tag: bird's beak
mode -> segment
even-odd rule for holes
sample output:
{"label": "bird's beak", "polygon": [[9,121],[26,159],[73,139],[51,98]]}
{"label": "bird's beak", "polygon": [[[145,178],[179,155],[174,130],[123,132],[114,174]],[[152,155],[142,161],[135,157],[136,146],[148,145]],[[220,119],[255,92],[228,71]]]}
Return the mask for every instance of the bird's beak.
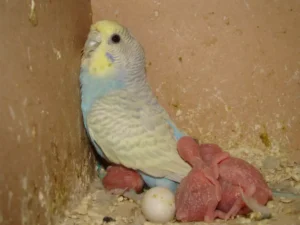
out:
{"label": "bird's beak", "polygon": [[83,49],[83,58],[88,59],[91,55],[91,54],[101,43],[101,36],[100,32],[99,32],[95,30],[91,30],[90,33],[89,33]]}
{"label": "bird's beak", "polygon": [[100,46],[101,40],[101,33],[97,31],[91,31],[88,36],[87,40],[85,44],[85,48],[92,49],[96,48],[99,44]]}

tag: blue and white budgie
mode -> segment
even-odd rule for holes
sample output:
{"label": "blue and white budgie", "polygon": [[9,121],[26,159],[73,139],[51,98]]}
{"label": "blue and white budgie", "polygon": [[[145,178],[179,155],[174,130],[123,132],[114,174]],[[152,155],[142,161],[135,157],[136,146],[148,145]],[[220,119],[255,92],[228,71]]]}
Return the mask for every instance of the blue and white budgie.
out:
{"label": "blue and white budgie", "polygon": [[85,127],[98,153],[109,161],[138,171],[148,187],[163,186],[175,191],[180,180],[187,175],[191,168],[186,162],[182,160],[177,151],[177,140],[186,134],[179,131],[166,112],[158,103],[146,79],[144,52],[142,47],[127,28],[114,21],[102,20],[92,25],[83,51],[80,79],[81,83],[82,100],[81,104]]}

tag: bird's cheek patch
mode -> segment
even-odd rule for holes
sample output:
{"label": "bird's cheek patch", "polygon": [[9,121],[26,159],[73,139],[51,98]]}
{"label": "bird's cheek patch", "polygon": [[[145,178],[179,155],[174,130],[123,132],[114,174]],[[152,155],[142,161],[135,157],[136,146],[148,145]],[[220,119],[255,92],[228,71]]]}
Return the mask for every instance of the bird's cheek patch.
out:
{"label": "bird's cheek patch", "polygon": [[115,60],[112,54],[108,52],[106,52],[106,55],[109,60],[113,63]]}

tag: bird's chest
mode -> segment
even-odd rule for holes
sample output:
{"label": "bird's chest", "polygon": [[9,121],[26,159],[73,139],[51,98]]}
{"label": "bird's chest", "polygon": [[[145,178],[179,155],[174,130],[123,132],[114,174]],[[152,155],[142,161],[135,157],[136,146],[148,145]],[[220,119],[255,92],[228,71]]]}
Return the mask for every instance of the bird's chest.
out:
{"label": "bird's chest", "polygon": [[121,80],[117,80],[110,78],[105,78],[87,75],[86,72],[82,72],[81,77],[81,107],[85,118],[86,115],[91,109],[97,100],[103,98],[103,96],[109,95],[110,93],[120,89],[124,88],[124,84]]}
{"label": "bird's chest", "polygon": [[143,103],[135,98],[131,95],[123,91],[116,91],[102,98],[95,102],[93,106],[90,114],[91,118],[95,118],[100,127],[104,130],[114,132],[118,132],[118,134],[120,130],[128,130],[133,124],[137,124],[141,117],[144,108]]}
{"label": "bird's chest", "polygon": [[108,115],[114,116],[118,114],[124,114],[129,115],[133,114],[137,112],[143,108],[143,102],[139,100],[138,100],[131,94],[129,94],[122,90],[117,90],[119,91],[112,91],[112,93],[102,98],[98,101],[95,102],[95,107],[98,107],[101,113],[106,114],[104,115],[110,116]]}

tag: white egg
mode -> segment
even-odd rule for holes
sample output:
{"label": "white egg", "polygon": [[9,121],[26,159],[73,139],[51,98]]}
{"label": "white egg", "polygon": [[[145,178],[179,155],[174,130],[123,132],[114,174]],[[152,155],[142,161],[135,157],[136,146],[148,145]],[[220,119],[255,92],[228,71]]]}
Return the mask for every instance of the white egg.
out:
{"label": "white egg", "polygon": [[175,215],[175,197],[173,193],[168,189],[163,187],[154,187],[149,190],[144,194],[141,205],[143,214],[148,221],[153,222],[160,223],[164,223],[169,221],[173,219]]}

